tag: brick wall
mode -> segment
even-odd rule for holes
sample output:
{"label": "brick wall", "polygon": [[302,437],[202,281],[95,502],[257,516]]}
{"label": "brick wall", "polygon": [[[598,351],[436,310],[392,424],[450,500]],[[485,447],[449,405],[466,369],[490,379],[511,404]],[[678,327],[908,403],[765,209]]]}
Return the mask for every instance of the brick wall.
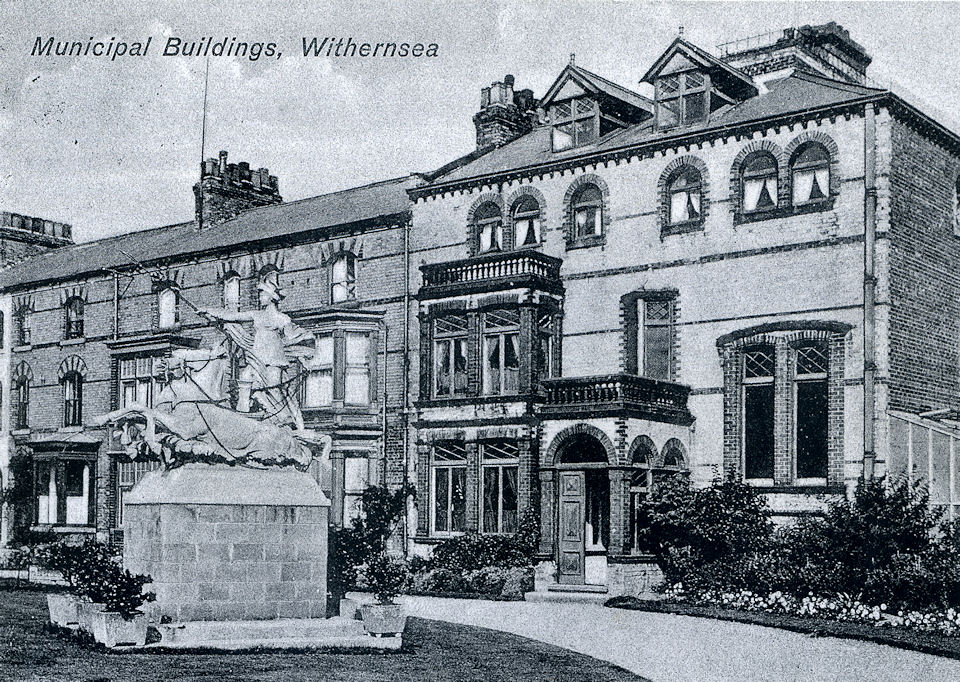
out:
{"label": "brick wall", "polygon": [[889,407],[911,411],[955,406],[960,390],[960,241],[953,231],[954,197],[960,159],[901,121],[894,118],[891,133],[893,151],[890,167],[890,253],[889,257],[890,319],[889,361],[890,367]]}

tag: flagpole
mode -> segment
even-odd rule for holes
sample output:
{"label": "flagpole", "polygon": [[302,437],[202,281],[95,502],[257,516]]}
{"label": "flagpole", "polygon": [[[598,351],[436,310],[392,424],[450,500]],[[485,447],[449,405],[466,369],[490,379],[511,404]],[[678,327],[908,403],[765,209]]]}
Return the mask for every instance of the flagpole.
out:
{"label": "flagpole", "polygon": [[205,155],[205,139],[207,119],[207,103],[209,72],[209,67],[210,61],[208,56],[205,63],[205,72],[203,96],[201,139],[200,151],[201,159],[200,186],[198,195],[199,209],[197,216],[198,229],[202,230],[203,226],[203,189],[202,184],[204,171]]}

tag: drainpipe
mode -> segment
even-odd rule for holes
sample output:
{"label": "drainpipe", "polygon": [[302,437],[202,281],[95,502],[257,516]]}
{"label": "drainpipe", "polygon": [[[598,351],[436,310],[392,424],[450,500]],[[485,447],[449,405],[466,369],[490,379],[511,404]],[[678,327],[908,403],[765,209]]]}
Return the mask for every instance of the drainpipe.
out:
{"label": "drainpipe", "polygon": [[113,299],[114,315],[113,336],[113,340],[117,340],[119,335],[119,276],[117,272],[113,272]]}
{"label": "drainpipe", "polygon": [[[401,384],[403,388],[402,413],[403,483],[405,487],[409,484],[410,457],[409,452],[409,424],[408,424],[410,405],[409,369],[410,337],[410,237],[411,217],[406,220],[403,228],[404,276],[404,312],[403,333],[402,378]],[[413,503],[409,500],[405,506],[402,541],[404,558],[409,554],[409,528]]]}
{"label": "drainpipe", "polygon": [[863,480],[870,480],[874,478],[875,460],[874,427],[876,402],[875,395],[876,352],[875,345],[875,298],[876,280],[875,269],[876,247],[876,211],[877,199],[876,176],[876,110],[874,104],[867,104],[865,108],[864,125],[864,231],[863,324],[863,449]]}

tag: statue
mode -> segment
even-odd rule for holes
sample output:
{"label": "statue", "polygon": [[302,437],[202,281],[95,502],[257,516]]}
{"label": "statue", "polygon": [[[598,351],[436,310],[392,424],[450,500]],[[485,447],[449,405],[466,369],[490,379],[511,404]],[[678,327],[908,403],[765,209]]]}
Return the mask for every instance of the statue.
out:
{"label": "statue", "polygon": [[[304,429],[296,382],[298,372],[286,377],[292,359],[304,360],[312,354],[313,337],[277,308],[282,297],[275,272],[265,276],[259,287],[263,309],[255,311],[196,310],[204,318],[218,323],[226,338],[214,349],[177,349],[162,363],[167,379],[152,408],[136,403],[97,418],[96,425],[112,424],[130,457],[160,457],[168,469],[192,462],[235,464],[254,468],[292,466],[304,471],[315,456],[320,459],[329,453],[330,437]],[[237,409],[232,409],[223,385],[229,359],[227,339],[231,339],[242,352],[246,363],[240,375]],[[252,333],[243,329],[243,322],[252,323]],[[253,400],[261,409],[251,412]]]}

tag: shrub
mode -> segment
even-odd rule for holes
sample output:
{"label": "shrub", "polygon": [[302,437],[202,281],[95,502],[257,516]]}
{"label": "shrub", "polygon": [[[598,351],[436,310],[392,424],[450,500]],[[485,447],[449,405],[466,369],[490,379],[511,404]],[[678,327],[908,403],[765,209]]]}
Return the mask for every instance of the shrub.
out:
{"label": "shrub", "polygon": [[362,577],[365,584],[374,594],[379,604],[393,604],[395,599],[403,589],[409,579],[409,573],[406,563],[401,560],[388,557],[384,554],[371,559],[370,563],[362,568]]}
{"label": "shrub", "polygon": [[476,533],[469,533],[444,540],[435,546],[431,559],[426,562],[431,568],[443,568],[454,571],[471,571],[486,567],[500,567],[504,568],[532,566],[539,546],[539,518],[535,510],[528,509],[520,516],[517,533],[510,535],[483,535]]}
{"label": "shrub", "polygon": [[142,588],[153,580],[149,575],[135,574],[112,563],[113,568],[105,572],[105,582],[102,588],[102,602],[105,606],[105,611],[117,612],[126,620],[130,620],[139,610],[144,603],[154,601],[156,597],[152,592],[144,593]]}
{"label": "shrub", "polygon": [[39,546],[34,553],[34,561],[43,569],[59,572],[68,585],[69,591],[75,591],[77,587],[76,580],[76,573],[87,556],[99,550],[88,542],[82,545],[70,544],[62,540],[51,544]]}

